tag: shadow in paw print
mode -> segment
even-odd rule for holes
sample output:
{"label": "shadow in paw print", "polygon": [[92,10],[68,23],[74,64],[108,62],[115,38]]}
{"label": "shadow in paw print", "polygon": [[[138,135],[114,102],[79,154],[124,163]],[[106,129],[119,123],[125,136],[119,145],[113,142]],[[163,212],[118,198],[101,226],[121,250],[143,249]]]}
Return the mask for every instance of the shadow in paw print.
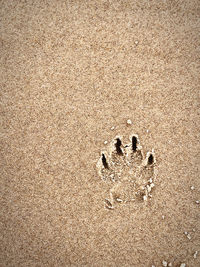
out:
{"label": "shadow in paw print", "polygon": [[121,142],[120,138],[117,138],[115,143],[116,153],[119,155],[123,155],[123,152],[121,146],[122,146],[122,142]]}
{"label": "shadow in paw print", "polygon": [[145,160],[143,165],[140,167],[139,171],[138,176],[143,177],[141,178],[145,181],[151,180],[150,179],[155,176],[154,175],[155,169],[154,171],[155,163],[155,159],[154,152],[148,152]]}
{"label": "shadow in paw print", "polygon": [[131,139],[131,145],[128,152],[128,157],[129,163],[133,166],[137,166],[141,164],[143,160],[143,156],[142,147],[141,147],[139,139],[137,135],[133,135]]}
{"label": "shadow in paw print", "polygon": [[109,169],[109,167],[105,156],[102,152],[102,162],[103,166],[105,169]]}
{"label": "shadow in paw print", "polygon": [[135,134],[130,137],[130,143],[125,145],[124,146],[119,135],[112,141],[110,146],[107,151],[102,152],[97,164],[98,173],[104,182],[110,184],[110,199],[106,198],[105,203],[105,207],[109,209],[113,209],[115,204],[120,203],[127,203],[131,201],[140,201],[147,200],[148,197],[152,197],[151,192],[154,186],[155,174],[154,167],[155,169],[155,155],[154,151],[148,152],[144,160],[142,145],[141,147],[140,143],[138,136]]}

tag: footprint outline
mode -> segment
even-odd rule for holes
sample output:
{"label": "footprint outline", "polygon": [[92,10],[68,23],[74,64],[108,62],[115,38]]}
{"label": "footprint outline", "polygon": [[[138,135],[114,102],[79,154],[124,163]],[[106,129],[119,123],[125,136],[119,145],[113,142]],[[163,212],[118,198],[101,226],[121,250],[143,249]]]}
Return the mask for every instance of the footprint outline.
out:
{"label": "footprint outline", "polygon": [[153,150],[147,152],[145,158],[141,143],[138,134],[132,133],[129,137],[130,143],[123,145],[123,140],[122,136],[118,135],[112,140],[110,144],[106,150],[101,151],[101,155],[97,163],[98,173],[102,180],[110,185],[109,194],[109,198],[105,198],[105,208],[110,209],[114,209],[117,203],[121,203],[125,204],[129,202],[136,201],[146,201],[147,199],[152,197],[152,192],[155,185],[156,173],[156,160],[154,148]]}

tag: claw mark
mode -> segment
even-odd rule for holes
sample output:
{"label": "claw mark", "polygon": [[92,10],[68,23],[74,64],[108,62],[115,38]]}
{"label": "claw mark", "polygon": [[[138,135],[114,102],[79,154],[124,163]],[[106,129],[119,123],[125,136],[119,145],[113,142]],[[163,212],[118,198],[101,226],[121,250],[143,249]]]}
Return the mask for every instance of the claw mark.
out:
{"label": "claw mark", "polygon": [[132,150],[135,152],[137,149],[137,144],[138,142],[136,136],[133,136],[132,139]]}
{"label": "claw mark", "polygon": [[123,155],[123,153],[121,147],[122,144],[120,139],[118,137],[116,140],[117,142],[115,144],[116,150],[118,155]]}
{"label": "claw mark", "polygon": [[150,154],[148,158],[148,162],[147,163],[148,165],[152,165],[154,162],[154,158],[152,154]]}
{"label": "claw mark", "polygon": [[102,162],[105,169],[109,169],[109,168],[106,158],[104,154],[102,154]]}

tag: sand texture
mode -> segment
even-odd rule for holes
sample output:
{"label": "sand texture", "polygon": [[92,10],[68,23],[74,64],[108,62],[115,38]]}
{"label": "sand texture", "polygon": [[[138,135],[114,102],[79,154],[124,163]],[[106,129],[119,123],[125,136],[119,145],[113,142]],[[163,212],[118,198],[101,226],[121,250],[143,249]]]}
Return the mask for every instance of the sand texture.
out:
{"label": "sand texture", "polygon": [[38,1],[26,0],[0,1],[0,266],[19,267],[46,266],[59,267],[72,266],[83,267],[136,267],[169,266],[178,267],[185,263],[187,267],[200,267],[200,116],[200,53],[200,24],[199,20],[200,4],[198,0],[183,1],[173,0],[138,0],[72,1],[64,0]]}

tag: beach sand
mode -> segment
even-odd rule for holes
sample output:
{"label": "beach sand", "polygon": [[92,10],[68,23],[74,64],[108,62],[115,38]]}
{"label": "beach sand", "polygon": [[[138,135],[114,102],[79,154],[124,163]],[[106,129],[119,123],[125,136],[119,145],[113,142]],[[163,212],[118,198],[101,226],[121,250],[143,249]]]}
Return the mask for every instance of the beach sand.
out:
{"label": "beach sand", "polygon": [[[117,0],[105,1],[0,1],[0,108],[1,112],[0,137],[0,207],[0,266],[121,266],[166,266],[166,262],[179,267],[183,262],[188,266],[200,267],[200,186],[199,171],[200,161],[199,124],[199,44],[199,14],[200,6],[198,0],[186,1],[121,1]],[[147,201],[120,203],[112,209],[106,209],[104,203],[110,192],[110,183],[102,180],[98,172],[97,164],[102,151],[109,152],[108,146],[119,135],[123,144],[129,142],[129,136],[134,133],[138,135],[145,155],[154,148],[157,174],[152,195]]]}

